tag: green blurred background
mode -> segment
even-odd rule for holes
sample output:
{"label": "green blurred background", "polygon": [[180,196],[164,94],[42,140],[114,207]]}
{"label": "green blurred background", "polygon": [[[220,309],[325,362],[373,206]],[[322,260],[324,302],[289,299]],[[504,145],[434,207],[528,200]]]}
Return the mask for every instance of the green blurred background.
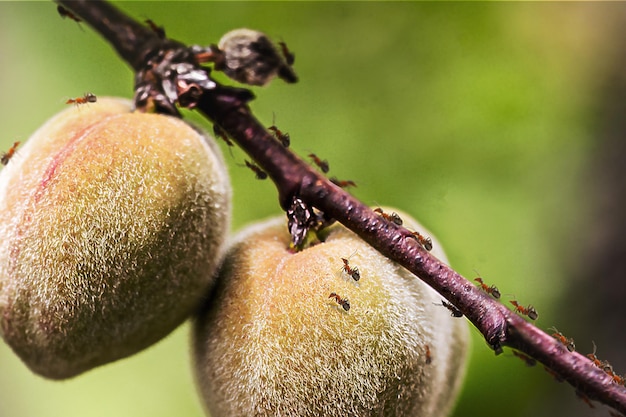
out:
{"label": "green blurred background", "polygon": [[[624,22],[626,3],[432,3],[124,2],[117,5],[139,20],[151,19],[164,26],[169,36],[187,43],[212,44],[231,28],[248,27],[264,31],[277,40],[285,40],[295,54],[300,83],[289,86],[278,80],[265,88],[253,88],[257,98],[251,105],[257,116],[269,125],[275,113],[278,127],[291,135],[293,149],[300,154],[313,152],[330,161],[332,175],[358,183],[353,193],[366,203],[395,206],[411,213],[433,231],[444,244],[454,268],[471,278],[479,271],[485,281],[498,285],[506,303],[513,295],[524,304],[533,303],[540,315],[537,325],[545,329],[553,326],[576,339],[579,352],[590,353],[592,339],[599,346],[598,355],[623,371],[624,319],[624,228],[621,212],[624,195],[620,122],[623,114]],[[85,93],[132,97],[133,74],[108,45],[86,26],[59,17],[52,2],[15,3],[0,3],[0,149],[6,149],[16,140],[25,141],[46,119],[65,107],[64,100]],[[68,381],[55,383],[32,375],[4,344],[0,344],[0,417],[203,416],[189,365],[188,325],[183,326],[162,342],[133,357],[97,369]],[[527,368],[508,351],[496,358],[477,331],[473,331],[474,346],[467,381],[454,416],[499,416],[598,415],[575,397],[572,387],[557,383],[539,367]],[[275,189],[270,181],[258,182],[242,164],[244,156],[238,149],[231,155],[222,144],[235,189],[233,231],[255,220],[280,213]],[[184,113],[193,120],[209,125],[193,114]]]}

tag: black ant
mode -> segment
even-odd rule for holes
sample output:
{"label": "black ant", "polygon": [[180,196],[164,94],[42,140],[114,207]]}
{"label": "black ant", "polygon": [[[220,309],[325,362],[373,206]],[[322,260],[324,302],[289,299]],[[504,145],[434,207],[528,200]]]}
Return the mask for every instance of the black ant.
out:
{"label": "black ant", "polygon": [[360,277],[360,272],[358,268],[359,267],[350,267],[349,262],[349,260],[345,258],[341,258],[344,264],[342,268],[343,270],[344,271],[356,281],[359,281]]}
{"label": "black ant", "polygon": [[334,184],[341,188],[356,187],[357,187],[356,183],[354,181],[348,180],[340,180],[335,177],[330,177],[329,180],[330,181]]}
{"label": "black ant", "polygon": [[440,304],[433,303],[436,305],[441,305],[445,307],[449,310],[450,310],[451,314],[452,317],[456,317],[458,318],[463,316],[463,313],[459,310],[452,304],[442,300]]}
{"label": "black ant", "polygon": [[275,116],[273,119],[273,125],[268,128],[268,130],[272,131],[274,133],[272,133],[275,138],[281,142],[281,143],[285,148],[289,147],[290,143],[290,136],[288,133],[284,133],[280,130],[278,128],[275,124]]}
{"label": "black ant", "polygon": [[314,163],[319,167],[322,172],[327,173],[328,173],[329,169],[329,165],[327,160],[323,160],[319,158],[316,154],[312,153],[308,154],[308,157],[311,158]]}
{"label": "black ant", "polygon": [[83,97],[71,98],[67,100],[65,104],[74,104],[77,106],[82,104],[93,103],[97,102],[97,98],[94,94],[90,93],[86,93]]}
{"label": "black ant", "polygon": [[374,209],[374,212],[378,213],[380,215],[385,219],[399,226],[400,226],[404,223],[400,217],[397,213],[393,212],[390,214],[385,213],[379,206],[378,208]]}
{"label": "black ant", "polygon": [[0,162],[1,164],[6,166],[14,155],[20,143],[19,141],[15,142],[14,142],[13,146],[7,151],[2,153],[0,156]]}
{"label": "black ant", "polygon": [[278,43],[281,48],[282,53],[285,58],[286,62],[289,66],[293,65],[295,61],[295,54],[290,51],[284,41],[280,41],[282,42],[278,42]]}
{"label": "black ant", "polygon": [[348,299],[347,298],[343,298],[337,294],[333,292],[332,292],[329,297],[330,298],[334,298],[338,304],[342,306],[345,311],[349,311],[350,308],[350,304]]}
{"label": "black ant", "polygon": [[153,32],[161,39],[163,39],[167,36],[165,32],[164,27],[160,26],[157,25],[154,21],[150,19],[146,19],[144,22],[148,25]]}
{"label": "black ant", "polygon": [[556,339],[567,348],[568,351],[571,352],[575,351],[575,344],[573,339],[565,337],[563,334],[558,331],[555,327],[552,327],[548,330],[553,330],[552,336]]}
{"label": "black ant", "polygon": [[491,295],[496,299],[499,299],[501,296],[500,292],[498,289],[495,285],[489,286],[483,282],[482,277],[478,277],[473,280],[477,281],[481,289],[487,293]]}
{"label": "black ant", "polygon": [[252,170],[256,175],[256,179],[263,180],[267,178],[267,173],[263,171],[263,170],[253,163],[247,160],[244,160],[246,166]]}
{"label": "black ant", "polygon": [[538,314],[534,307],[531,304],[527,307],[522,306],[515,300],[511,300],[510,302],[515,308],[515,312],[528,316],[531,320],[535,320],[538,318]]}

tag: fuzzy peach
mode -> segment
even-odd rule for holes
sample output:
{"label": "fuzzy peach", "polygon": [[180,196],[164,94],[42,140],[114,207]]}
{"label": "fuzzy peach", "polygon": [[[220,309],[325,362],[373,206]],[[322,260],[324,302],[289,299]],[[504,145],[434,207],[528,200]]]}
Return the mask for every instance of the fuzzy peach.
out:
{"label": "fuzzy peach", "polygon": [[[447,415],[454,403],[463,378],[469,341],[468,327],[464,319],[452,317],[449,310],[441,306],[441,296],[403,268],[385,258],[350,231],[337,224],[328,229],[323,242],[293,254],[289,249],[289,237],[284,217],[249,227],[238,234],[227,253],[215,289],[195,323],[193,337],[196,376],[206,408],[212,417],[287,416],[352,416],[437,417]],[[428,234],[417,222],[404,213],[399,213],[408,227]],[[357,281],[344,271],[344,257],[350,268],[358,268],[361,278]],[[445,261],[445,257],[438,242],[434,240],[433,254]]]}
{"label": "fuzzy peach", "polygon": [[229,227],[231,193],[228,176],[218,150],[209,138],[178,119],[164,115],[131,113],[131,102],[122,99],[99,98],[98,102],[68,109],[55,116],[39,129],[17,153],[0,174],[0,326],[2,337],[31,370],[43,376],[55,379],[68,378],[97,366],[131,355],[163,338],[187,318],[211,283],[220,250]]}

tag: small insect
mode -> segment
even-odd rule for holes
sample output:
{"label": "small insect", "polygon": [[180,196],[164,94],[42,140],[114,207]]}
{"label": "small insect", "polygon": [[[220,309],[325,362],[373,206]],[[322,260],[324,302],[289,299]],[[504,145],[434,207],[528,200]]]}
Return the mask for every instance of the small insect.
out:
{"label": "small insect", "polygon": [[432,359],[431,352],[429,345],[425,345],[425,364],[427,364],[427,365],[432,363]]}
{"label": "small insect", "polygon": [[496,299],[499,299],[501,296],[500,292],[498,289],[495,285],[489,286],[483,282],[482,277],[478,277],[474,279],[478,283],[482,290],[491,295]]}
{"label": "small insect", "polygon": [[442,299],[441,304],[433,303],[436,305],[440,305],[445,307],[449,310],[450,310],[452,318],[453,317],[462,317],[463,313],[459,310],[452,304],[447,302],[443,300]]}
{"label": "small insect", "polygon": [[350,267],[349,263],[349,259],[345,258],[341,258],[343,262],[344,266],[343,264],[342,270],[352,277],[355,281],[359,281],[360,277],[360,272],[358,268],[359,267]]}
{"label": "small insect", "polygon": [[390,214],[386,213],[379,207],[373,210],[380,215],[388,221],[389,221],[399,226],[400,226],[404,223],[400,217],[397,213],[393,212]]}
{"label": "small insect", "polygon": [[226,133],[219,125],[215,124],[214,123],[213,128],[213,129],[215,136],[223,140],[229,147],[233,147],[234,146],[233,142],[229,139]]}
{"label": "small insect", "polygon": [[327,160],[323,160],[319,158],[316,154],[312,153],[308,154],[308,157],[311,158],[314,163],[319,167],[322,172],[327,173],[328,173],[329,169],[329,165]]}
{"label": "small insect", "polygon": [[160,26],[157,25],[154,21],[150,19],[146,19],[144,22],[148,25],[153,32],[161,39],[164,39],[166,36],[165,32],[164,27]]}
{"label": "small insect", "polygon": [[596,355],[597,347],[593,341],[592,340],[593,348],[593,353],[587,354],[586,356],[592,361],[595,366],[602,369],[604,364],[604,363],[598,359]]}
{"label": "small insect", "polygon": [[513,350],[512,352],[514,356],[515,356],[523,360],[528,367],[532,367],[536,365],[537,361],[535,359],[520,352]]}
{"label": "small insect", "polygon": [[555,371],[551,369],[546,366],[544,366],[544,370],[548,373],[558,382],[564,382],[564,378]]}
{"label": "small insect", "polygon": [[588,396],[583,393],[580,390],[576,390],[575,393],[577,397],[583,401],[591,408],[595,408]]}
{"label": "small insect", "polygon": [[555,327],[552,327],[548,330],[553,330],[552,336],[567,348],[568,351],[571,352],[575,351],[575,344],[573,339],[565,337],[563,334],[558,331]]}
{"label": "small insect", "polygon": [[350,308],[350,304],[348,299],[347,298],[343,298],[337,294],[333,292],[332,292],[329,297],[330,298],[334,298],[338,304],[342,306],[345,311],[349,311]]}
{"label": "small insect", "polygon": [[275,124],[275,117],[273,117],[273,125],[268,128],[272,133],[275,138],[280,141],[282,145],[286,148],[289,147],[290,143],[290,136],[288,133],[284,133],[280,130],[278,128]]}
{"label": "small insect", "polygon": [[534,307],[530,305],[526,307],[519,305],[517,301],[515,300],[511,300],[510,302],[514,307],[515,305],[515,312],[528,316],[531,320],[535,320],[538,318],[538,314]]}
{"label": "small insect", "polygon": [[416,231],[412,231],[410,237],[411,237],[415,238],[425,250],[430,251],[432,250],[433,246],[432,240],[429,236],[425,236]]}
{"label": "small insect", "polygon": [[14,155],[20,143],[19,141],[15,142],[14,142],[13,146],[7,151],[2,153],[0,156],[0,162],[1,164],[6,166]]}
{"label": "small insect", "polygon": [[256,175],[256,179],[263,180],[267,178],[267,173],[265,172],[255,164],[247,160],[244,160],[246,166],[252,170]]}
{"label": "small insect", "polygon": [[57,5],[57,10],[59,14],[62,18],[68,18],[78,23],[80,23],[82,20],[75,15],[67,9],[61,5]]}
{"label": "small insect", "polygon": [[341,188],[356,187],[357,187],[356,183],[350,180],[340,180],[335,177],[332,177],[328,179],[334,184]]}
{"label": "small insect", "polygon": [[281,49],[281,51],[288,65],[291,66],[295,63],[295,54],[290,51],[287,46],[285,42],[282,41],[278,43]]}
{"label": "small insect", "polygon": [[85,93],[83,97],[71,98],[67,100],[65,104],[74,104],[77,106],[82,104],[93,103],[97,102],[97,98],[94,94],[90,93]]}

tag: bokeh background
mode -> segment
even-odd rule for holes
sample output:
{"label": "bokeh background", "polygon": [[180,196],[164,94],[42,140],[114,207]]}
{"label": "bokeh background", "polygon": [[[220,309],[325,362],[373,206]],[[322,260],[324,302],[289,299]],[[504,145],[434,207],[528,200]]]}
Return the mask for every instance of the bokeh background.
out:
{"label": "bokeh background", "polygon": [[[626,254],[625,190],[626,124],[625,39],[626,3],[552,3],[120,2],[118,6],[139,20],[151,19],[164,26],[169,36],[187,43],[211,44],[232,28],[247,27],[263,30],[277,40],[285,40],[296,55],[295,68],[302,81],[292,86],[277,80],[268,87],[253,89],[258,98],[250,105],[260,119],[291,134],[293,149],[301,154],[313,152],[330,161],[332,175],[358,183],[353,193],[369,205],[393,205],[413,214],[441,239],[455,268],[470,279],[479,272],[488,283],[498,285],[506,302],[514,296],[522,303],[532,303],[539,312],[538,327],[555,327],[575,339],[579,352],[589,353],[595,341],[599,357],[610,360],[618,372],[626,372],[625,336]],[[60,19],[52,2],[0,3],[0,149],[7,149],[16,140],[23,141],[48,118],[63,108],[65,99],[86,93],[132,97],[133,74],[108,45],[86,25]],[[196,394],[189,362],[189,325],[184,325],[163,341],[141,353],[64,382],[51,382],[33,374],[0,342],[0,417],[204,416]],[[496,358],[476,330],[465,387],[454,416],[584,416],[607,415],[601,407],[592,410],[575,396],[573,388],[556,382],[540,367],[528,368],[508,351]],[[281,213],[272,182],[258,182],[242,165],[244,153],[222,145],[235,190],[233,231],[254,220]],[[208,123],[188,112],[184,115],[209,128]]]}

